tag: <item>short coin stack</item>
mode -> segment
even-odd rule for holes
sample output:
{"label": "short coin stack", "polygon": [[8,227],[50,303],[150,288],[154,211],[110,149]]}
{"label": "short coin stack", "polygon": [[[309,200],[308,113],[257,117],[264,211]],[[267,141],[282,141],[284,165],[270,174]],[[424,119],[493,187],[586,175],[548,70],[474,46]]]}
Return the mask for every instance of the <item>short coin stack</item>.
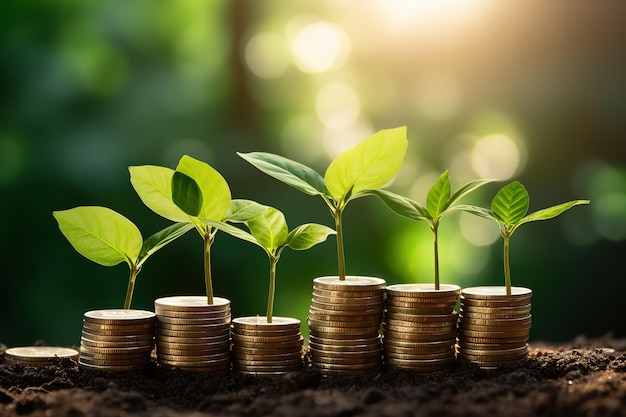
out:
{"label": "short coin stack", "polygon": [[455,350],[458,314],[454,310],[460,291],[460,287],[455,285],[440,285],[440,289],[436,290],[434,284],[400,284],[387,287],[386,291],[387,295],[383,326],[384,335],[383,342],[384,358],[386,367],[408,369],[415,371],[427,373],[445,370],[451,367],[455,361]]}
{"label": "short coin stack", "polygon": [[19,364],[25,366],[42,367],[55,365],[60,358],[68,358],[77,361],[80,353],[74,349],[62,347],[36,346],[29,346],[27,347],[18,347],[10,348],[5,351],[5,359],[8,364]]}
{"label": "short coin stack", "polygon": [[467,288],[462,290],[459,331],[459,358],[473,362],[483,368],[497,368],[498,365],[516,362],[526,357],[528,352],[527,343],[531,326],[531,300],[532,292],[529,288],[512,287],[512,295],[506,295],[506,287],[492,286]]}
{"label": "short coin stack", "polygon": [[382,349],[380,339],[380,327],[384,305],[384,291],[385,283],[384,279],[369,277],[349,276],[343,281],[336,277],[321,277],[314,279],[313,294],[308,320],[310,332],[309,349],[312,365],[326,375],[364,375],[380,371],[382,363]]}
{"label": "short coin stack", "polygon": [[255,316],[237,318],[233,319],[232,328],[233,350],[233,360],[234,370],[247,374],[264,375],[278,375],[301,370],[303,366],[303,338],[300,331],[300,320],[284,317],[272,317],[272,323],[268,323],[266,317]]}
{"label": "short coin stack", "polygon": [[84,315],[80,350],[79,364],[82,368],[119,372],[132,370],[150,363],[150,356],[154,346],[155,322],[156,318],[155,313],[148,311],[123,309],[92,310],[87,312]]}
{"label": "short coin stack", "polygon": [[155,299],[155,310],[157,317],[157,332],[156,336],[157,354],[157,361],[160,365],[180,368],[189,371],[217,373],[227,371],[231,369],[230,342],[231,308],[229,300],[217,297],[213,298],[213,304],[208,304],[206,296],[173,296]]}

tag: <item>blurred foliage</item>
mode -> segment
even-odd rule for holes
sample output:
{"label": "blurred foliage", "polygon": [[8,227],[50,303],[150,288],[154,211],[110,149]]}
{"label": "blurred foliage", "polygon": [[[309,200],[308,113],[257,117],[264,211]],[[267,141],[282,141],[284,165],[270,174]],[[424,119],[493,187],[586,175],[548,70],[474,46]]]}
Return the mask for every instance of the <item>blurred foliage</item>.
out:
{"label": "blurred foliage", "polygon": [[[263,175],[236,156],[235,152],[262,151],[279,153],[321,170],[341,150],[380,129],[408,125],[409,154],[391,190],[424,202],[428,187],[445,168],[450,170],[453,188],[479,176],[520,179],[529,189],[531,210],[578,198],[591,198],[591,205],[521,231],[513,244],[511,265],[514,284],[534,289],[532,339],[563,340],[579,334],[598,335],[611,331],[626,337],[621,296],[626,289],[622,261],[626,248],[626,60],[622,44],[626,30],[626,6],[620,3],[504,2],[489,0],[299,2],[184,0],[115,2],[60,0],[11,0],[0,2],[0,247],[2,262],[0,301],[0,341],[8,345],[30,344],[38,337],[51,344],[78,344],[82,314],[87,310],[122,306],[127,276],[124,267],[102,268],[79,256],[63,238],[50,213],[80,205],[105,205],[129,217],[147,236],[168,224],[142,205],[129,183],[128,165],[156,164],[173,168],[183,153],[210,163],[227,178],[235,198],[249,198],[281,209],[291,226],[309,221],[332,225],[324,204]],[[345,226],[347,273],[379,276],[392,283],[432,280],[432,250],[427,226],[395,216],[374,199],[364,199],[347,208]],[[501,244],[494,225],[461,217],[441,227],[441,281],[466,285],[502,285]],[[234,316],[264,313],[267,263],[262,252],[220,233],[212,250],[216,294],[232,299]],[[148,309],[159,296],[203,293],[202,256],[197,234],[188,234],[156,255],[138,279],[133,307]],[[329,241],[306,252],[285,258],[278,274],[275,314],[306,319],[313,277],[336,274],[335,242]],[[498,185],[482,189],[471,203],[487,205]]]}

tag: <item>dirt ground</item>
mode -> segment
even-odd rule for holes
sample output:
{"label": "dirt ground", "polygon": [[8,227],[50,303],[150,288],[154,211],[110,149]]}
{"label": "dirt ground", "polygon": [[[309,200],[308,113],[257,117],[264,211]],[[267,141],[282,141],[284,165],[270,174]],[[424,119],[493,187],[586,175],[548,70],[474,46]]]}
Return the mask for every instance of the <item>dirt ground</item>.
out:
{"label": "dirt ground", "polygon": [[287,416],[291,417],[304,416],[487,416],[626,416],[626,340],[607,337],[590,340],[582,337],[561,346],[531,343],[529,358],[517,364],[494,371],[482,370],[468,363],[459,363],[452,370],[426,376],[406,371],[386,371],[367,377],[323,377],[311,368],[283,377],[255,377],[231,373],[215,376],[162,369],[155,365],[133,373],[115,374],[81,370],[71,359],[60,360],[57,366],[44,369],[7,365],[3,360],[4,346],[0,347],[0,416],[65,416],[69,417],[92,416]]}

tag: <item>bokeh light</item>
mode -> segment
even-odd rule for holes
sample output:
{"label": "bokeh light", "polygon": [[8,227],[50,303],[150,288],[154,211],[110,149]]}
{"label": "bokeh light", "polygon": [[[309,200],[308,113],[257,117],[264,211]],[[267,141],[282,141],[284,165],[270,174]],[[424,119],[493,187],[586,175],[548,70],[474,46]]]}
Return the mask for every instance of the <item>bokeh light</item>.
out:
{"label": "bokeh light", "polygon": [[295,63],[300,70],[307,73],[319,73],[342,66],[350,53],[350,41],[344,30],[337,24],[322,21],[306,16],[301,16],[290,21],[287,27],[287,31]]}
{"label": "bokeh light", "polygon": [[353,125],[359,116],[360,112],[360,101],[355,91],[349,85],[342,83],[333,83],[325,86],[319,91],[316,100],[316,108],[317,114],[321,122],[329,129],[348,129]]}
{"label": "bokeh light", "polygon": [[274,79],[284,75],[290,64],[290,55],[284,38],[276,33],[265,32],[254,35],[247,43],[245,49],[245,59],[248,66],[253,73],[257,76],[264,79]]}
{"label": "bokeh light", "polygon": [[513,177],[520,168],[520,152],[515,142],[510,138],[501,134],[495,134],[478,139],[475,144],[472,154],[472,165],[477,175],[482,178],[490,178],[503,180],[507,180]]}

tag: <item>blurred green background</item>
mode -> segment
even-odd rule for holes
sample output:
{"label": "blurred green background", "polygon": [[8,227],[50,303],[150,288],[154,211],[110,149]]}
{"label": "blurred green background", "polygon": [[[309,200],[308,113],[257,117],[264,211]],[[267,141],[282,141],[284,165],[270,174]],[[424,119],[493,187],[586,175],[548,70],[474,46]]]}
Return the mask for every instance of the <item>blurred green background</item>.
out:
{"label": "blurred green background", "polygon": [[[305,195],[256,171],[234,152],[263,151],[278,153],[316,168],[320,173],[340,151],[381,129],[408,125],[409,150],[401,172],[388,188],[424,203],[428,187],[445,168],[450,170],[454,189],[473,178],[486,177],[522,180],[531,194],[531,211],[576,198],[591,198],[591,206],[575,208],[555,220],[526,225],[513,236],[511,254],[513,283],[534,289],[532,340],[562,341],[581,334],[596,336],[611,332],[626,337],[624,314],[626,235],[626,5],[618,2],[499,2],[494,0],[268,1],[215,0],[53,1],[0,1],[0,341],[12,347],[42,339],[49,344],[78,344],[83,311],[122,306],[129,272],[124,264],[107,269],[79,256],[60,233],[51,212],[81,205],[106,205],[133,220],[147,237],[169,223],[144,207],[129,183],[129,165],[156,164],[173,168],[184,153],[212,164],[228,180],[234,197],[252,199],[281,209],[292,227],[305,222],[333,223],[321,198]],[[433,281],[431,237],[426,224],[408,221],[390,212],[372,197],[351,202],[345,213],[347,273],[378,276],[390,283]],[[503,284],[502,249],[496,226],[481,219],[454,214],[441,227],[441,281],[466,286]],[[233,316],[265,314],[268,268],[266,255],[257,247],[220,233],[212,249],[215,292],[232,300]],[[154,256],[139,274],[133,308],[151,309],[155,297],[203,293],[202,246],[200,236],[192,231]],[[336,274],[335,238],[306,252],[285,251],[278,266],[276,314],[306,319],[313,277]],[[466,202],[488,205],[500,184],[486,187]]]}

